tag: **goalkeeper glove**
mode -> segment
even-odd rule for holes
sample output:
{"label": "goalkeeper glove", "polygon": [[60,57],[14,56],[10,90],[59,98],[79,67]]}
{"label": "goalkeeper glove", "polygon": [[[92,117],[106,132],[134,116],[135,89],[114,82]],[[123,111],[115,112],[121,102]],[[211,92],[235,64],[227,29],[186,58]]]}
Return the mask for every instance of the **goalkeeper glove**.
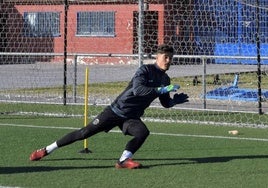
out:
{"label": "goalkeeper glove", "polygon": [[182,93],[178,94],[177,93],[173,96],[173,100],[172,100],[174,105],[177,104],[179,104],[184,103],[190,101],[188,100],[189,96],[186,94]]}
{"label": "goalkeeper glove", "polygon": [[173,92],[177,91],[180,87],[179,85],[171,85],[173,84],[163,87],[159,87],[157,88],[157,92],[160,94],[165,94],[166,93]]}

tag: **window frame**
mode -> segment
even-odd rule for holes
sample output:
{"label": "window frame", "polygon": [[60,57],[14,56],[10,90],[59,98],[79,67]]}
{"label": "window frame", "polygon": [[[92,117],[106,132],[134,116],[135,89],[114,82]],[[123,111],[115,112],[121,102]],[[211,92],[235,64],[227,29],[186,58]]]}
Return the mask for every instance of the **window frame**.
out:
{"label": "window frame", "polygon": [[[79,11],[76,16],[77,16],[76,36],[95,37],[114,37],[116,36],[115,31],[115,11]],[[91,26],[96,25],[96,26],[94,31],[94,27]],[[81,23],[81,22],[85,22],[86,23]]]}
{"label": "window frame", "polygon": [[[27,37],[59,37],[61,36],[60,29],[60,12],[50,11],[36,11],[32,12],[28,11],[23,13],[23,35]],[[31,15],[32,16],[32,20],[28,19]]]}

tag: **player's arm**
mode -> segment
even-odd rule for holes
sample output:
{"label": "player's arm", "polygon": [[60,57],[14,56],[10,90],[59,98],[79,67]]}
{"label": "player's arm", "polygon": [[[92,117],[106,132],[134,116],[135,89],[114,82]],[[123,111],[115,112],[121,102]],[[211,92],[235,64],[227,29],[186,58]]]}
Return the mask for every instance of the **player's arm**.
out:
{"label": "player's arm", "polygon": [[160,102],[163,107],[168,108],[175,106],[175,105],[184,103],[190,101],[188,100],[189,96],[187,94],[181,93],[178,93],[174,94],[173,98],[171,98],[169,94],[164,94],[159,96],[159,98]]}
{"label": "player's arm", "polygon": [[171,102],[172,100],[172,98],[171,98],[169,93],[165,93],[167,94],[163,94],[159,96],[159,100],[162,106],[166,108],[169,108],[173,106],[169,105],[173,102]]}

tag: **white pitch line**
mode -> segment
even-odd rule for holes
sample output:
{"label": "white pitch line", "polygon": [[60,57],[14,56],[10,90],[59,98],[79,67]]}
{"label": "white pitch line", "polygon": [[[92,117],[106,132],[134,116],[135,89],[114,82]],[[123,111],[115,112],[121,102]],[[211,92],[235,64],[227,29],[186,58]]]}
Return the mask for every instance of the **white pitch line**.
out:
{"label": "white pitch line", "polygon": [[34,128],[50,129],[68,129],[73,130],[78,129],[80,128],[70,127],[63,127],[47,126],[41,126],[31,125],[15,124],[8,124],[0,123],[0,126],[10,126],[19,127]]}
{"label": "white pitch line", "polygon": [[[262,138],[255,138],[237,137],[219,136],[206,135],[202,135],[184,134],[164,133],[160,133],[152,132],[149,134],[154,135],[167,136],[184,137],[188,137],[203,138],[207,138],[222,139],[239,140],[257,141],[259,141],[268,142],[268,139]],[[32,125],[14,124],[10,124],[0,123],[0,126],[6,126],[21,127],[32,128],[49,129],[61,129],[72,130],[76,130],[80,128],[70,127],[65,127],[47,126],[40,126]],[[122,132],[118,130],[112,130],[109,132],[120,133]]]}

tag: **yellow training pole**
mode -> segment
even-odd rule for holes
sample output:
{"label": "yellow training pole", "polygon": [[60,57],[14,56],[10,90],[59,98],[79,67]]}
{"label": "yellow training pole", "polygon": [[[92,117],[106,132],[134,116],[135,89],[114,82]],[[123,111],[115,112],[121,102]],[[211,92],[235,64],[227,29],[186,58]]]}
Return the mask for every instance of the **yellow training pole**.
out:
{"label": "yellow training pole", "polygon": [[[88,122],[87,123],[88,117],[88,84],[89,70],[87,66],[85,73],[85,79],[84,94],[84,99],[85,97],[84,104],[84,126],[87,126]],[[81,151],[81,153],[88,153],[91,151],[88,148],[88,143],[87,139],[84,139],[84,150]]]}
{"label": "yellow training pole", "polygon": [[[88,125],[87,124],[88,108],[88,67],[86,68],[85,77],[85,85],[84,98],[85,96],[84,105],[84,126]],[[84,139],[84,149],[87,149],[88,148],[88,144],[87,139]]]}

